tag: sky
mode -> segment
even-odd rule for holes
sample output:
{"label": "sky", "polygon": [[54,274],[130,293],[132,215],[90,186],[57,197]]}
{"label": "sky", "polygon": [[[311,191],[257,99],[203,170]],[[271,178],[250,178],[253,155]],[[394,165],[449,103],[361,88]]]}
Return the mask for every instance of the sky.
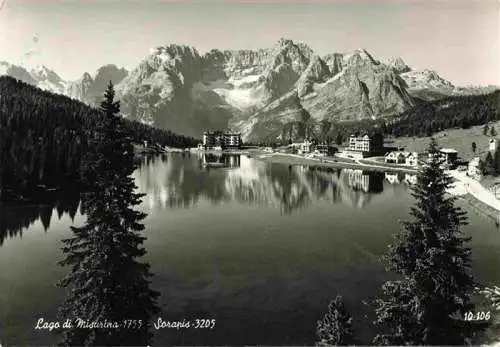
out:
{"label": "sky", "polygon": [[0,0],[0,60],[29,67],[41,63],[57,72],[64,79],[73,80],[106,64],[133,69],[148,53],[150,48],[174,43],[192,46],[202,53],[214,48],[225,49],[252,49],[272,47],[281,37],[305,42],[319,55],[337,52],[347,52],[364,47],[378,60],[398,56],[415,69],[431,68],[456,85],[500,85],[500,0],[229,0]]}

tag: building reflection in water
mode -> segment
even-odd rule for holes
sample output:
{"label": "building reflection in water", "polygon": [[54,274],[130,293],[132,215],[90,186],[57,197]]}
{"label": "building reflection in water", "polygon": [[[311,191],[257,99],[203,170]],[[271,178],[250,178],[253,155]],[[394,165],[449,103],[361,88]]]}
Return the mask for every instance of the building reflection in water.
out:
{"label": "building reflection in water", "polygon": [[417,183],[417,175],[415,174],[396,172],[385,172],[385,180],[391,184],[399,184],[404,183],[408,185],[412,185]]}
{"label": "building reflection in water", "polygon": [[356,190],[360,190],[366,193],[379,193],[383,191],[383,181],[384,175],[380,172],[369,172],[357,169],[343,169],[347,173],[348,181],[348,185]]}
{"label": "building reflection in water", "polygon": [[393,172],[386,172],[385,175],[385,179],[391,184],[400,184],[402,179],[402,175],[401,173]]}
{"label": "building reflection in water", "polygon": [[[314,200],[330,200],[334,203],[342,203],[359,208],[369,203],[372,195],[383,191],[384,173],[358,170],[329,168],[299,165],[289,165],[275,164],[257,160],[245,156],[208,153],[200,153],[196,156],[186,157],[174,154],[151,161],[144,161],[135,174],[136,182],[141,192],[148,194],[145,198],[149,208],[188,207],[200,201],[200,199],[214,203],[237,201],[241,203],[278,207],[282,212],[287,214],[310,205]],[[231,170],[221,170],[211,166],[204,167],[204,163],[215,163],[221,168],[231,168]]]}
{"label": "building reflection in water", "polygon": [[220,153],[200,153],[199,160],[202,168],[218,167],[227,168],[235,168],[240,167],[240,163],[241,155],[235,155]]}
{"label": "building reflection in water", "polygon": [[[305,208],[320,200],[329,201],[333,204],[343,204],[356,208],[363,208],[371,202],[373,196],[383,191],[384,179],[392,184],[415,184],[417,175],[387,173],[311,166],[274,164],[238,155],[203,153],[195,155],[172,153],[163,155],[144,156],[137,159],[139,165],[133,176],[140,192],[147,194],[143,198],[143,203],[140,208],[145,212],[157,209],[189,208],[203,201],[212,204],[218,204],[224,202],[236,202],[244,204],[274,207],[286,215]],[[19,234],[33,222],[40,220],[47,229],[54,207],[59,215],[67,213],[74,217],[79,203],[79,196],[73,199],[55,202],[53,206],[26,208],[20,210],[5,206],[0,209],[0,243],[7,237]],[[203,163],[220,163],[220,168],[203,167]]]}
{"label": "building reflection in water", "polygon": [[404,178],[404,182],[409,185],[413,185],[417,183],[417,175],[415,174],[410,174],[406,173]]}
{"label": "building reflection in water", "polygon": [[[145,193],[141,208],[146,212],[154,209],[189,208],[203,200],[214,204],[233,201],[242,203],[276,207],[285,215],[307,207],[317,200],[328,200],[334,203],[342,203],[358,208],[366,206],[370,201],[373,194],[383,191],[383,174],[358,170],[325,168],[291,165],[273,164],[252,159],[245,156],[203,153],[192,155],[174,153],[164,155],[144,156],[137,159],[139,166],[133,175],[140,192]],[[0,245],[5,238],[21,234],[22,230],[39,220],[47,230],[53,213],[60,216],[67,214],[74,218],[79,205],[79,195],[39,206],[23,207],[13,207],[3,206],[0,210]],[[231,168],[231,170],[211,168],[200,168],[200,163],[211,162],[221,163],[223,168]],[[405,176],[405,182],[415,181],[411,176]]]}

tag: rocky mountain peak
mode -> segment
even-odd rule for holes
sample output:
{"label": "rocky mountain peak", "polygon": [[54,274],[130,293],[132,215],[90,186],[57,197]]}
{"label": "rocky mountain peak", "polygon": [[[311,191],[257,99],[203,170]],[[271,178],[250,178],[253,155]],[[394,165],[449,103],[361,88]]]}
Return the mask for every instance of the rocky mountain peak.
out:
{"label": "rocky mountain peak", "polygon": [[[102,95],[110,79],[116,86],[117,96],[122,100],[122,113],[131,118],[185,135],[199,136],[206,130],[233,128],[242,132],[246,140],[258,141],[264,138],[272,139],[279,137],[287,126],[297,130],[305,126],[303,114],[308,114],[306,125],[319,131],[317,125],[324,121],[338,122],[389,116],[406,111],[420,97],[415,90],[419,91],[430,88],[453,90],[453,86],[432,70],[412,71],[401,58],[393,58],[383,63],[377,60],[365,49],[361,48],[348,53],[333,53],[320,57],[305,43],[283,38],[271,47],[254,50],[245,49],[235,50],[213,49],[202,55],[193,47],[174,44],[154,47],[130,73],[112,64],[104,65],[92,74],[86,73],[77,81],[68,84],[63,93],[93,105],[102,99]],[[54,90],[64,84],[46,83],[49,75],[55,78],[49,69],[41,68],[30,73],[23,68],[0,62],[0,74],[7,74],[43,88]]]}
{"label": "rocky mountain peak", "polygon": [[289,46],[294,44],[292,40],[282,37],[278,40],[277,44],[278,46],[283,47]]}
{"label": "rocky mountain peak", "polygon": [[62,80],[59,75],[58,75],[52,70],[43,65],[38,65],[32,69],[30,71],[32,76],[37,79],[42,80],[47,80],[61,82]]}
{"label": "rocky mountain peak", "polygon": [[312,54],[309,64],[297,83],[297,92],[299,97],[303,97],[309,93],[313,92],[315,83],[321,83],[327,80],[326,79],[332,75],[328,66],[317,54]]}
{"label": "rocky mountain peak", "polygon": [[36,85],[37,85],[38,81],[23,67],[11,64],[7,62],[1,60],[0,65],[0,75],[7,75],[15,78],[29,84]]}
{"label": "rocky mountain peak", "polygon": [[416,89],[439,89],[450,90],[454,88],[452,83],[444,79],[435,71],[428,69],[421,70],[414,70],[407,72],[401,74],[400,76],[404,79],[407,84],[409,88]]}
{"label": "rocky mountain peak", "polygon": [[30,73],[37,82],[37,86],[42,89],[50,91],[56,93],[64,93],[66,88],[66,82],[56,73],[52,70],[45,66],[41,65],[38,65],[32,69],[31,69]]}
{"label": "rocky mountain peak", "polygon": [[116,65],[112,64],[106,64],[108,65],[104,65],[97,69],[92,77],[94,79],[98,79],[102,77],[100,76],[105,76],[118,74],[119,75],[123,75],[123,77],[122,78],[126,76],[129,72],[124,68],[118,68]]}
{"label": "rocky mountain peak", "polygon": [[374,65],[379,65],[380,63],[379,61],[374,59],[371,54],[368,53],[366,49],[362,48],[358,49],[353,51],[354,52],[348,53],[343,55],[343,65],[347,67],[354,66],[359,66],[368,64],[369,65],[373,64]]}
{"label": "rocky mountain peak", "polygon": [[156,47],[150,50],[150,56],[154,56],[159,58],[163,61],[169,61],[177,59],[181,59],[186,56],[195,57],[200,57],[199,52],[193,47],[184,45],[174,44],[168,44],[170,45]]}
{"label": "rocky mountain peak", "polygon": [[202,57],[204,62],[213,63],[225,63],[228,57],[231,53],[230,51],[222,51],[218,49],[211,49],[211,50],[205,53]]}
{"label": "rocky mountain peak", "polygon": [[327,65],[331,74],[335,75],[341,72],[343,68],[343,56],[345,56],[341,53],[332,53],[324,56],[322,59]]}
{"label": "rocky mountain peak", "polygon": [[292,52],[293,53],[300,53],[303,55],[308,57],[313,54],[313,50],[306,44],[300,41],[295,42],[290,39],[281,38],[274,47],[275,54]]}
{"label": "rocky mountain peak", "polygon": [[428,69],[425,69],[421,70],[422,75],[424,75],[431,79],[439,79],[441,78],[437,73],[436,71]]}
{"label": "rocky mountain peak", "polygon": [[186,45],[170,44],[171,45],[156,47],[150,55],[145,58],[139,67],[141,74],[144,78],[157,71],[171,72],[177,74],[189,74],[193,73],[197,75],[200,74],[202,59],[198,51],[194,48]]}
{"label": "rocky mountain peak", "polygon": [[356,50],[355,49],[354,54],[359,55],[362,59],[371,61],[373,63],[377,64],[381,63],[379,61],[374,59],[372,55],[364,48],[360,48]]}
{"label": "rocky mountain peak", "polygon": [[106,88],[110,81],[114,84],[121,82],[124,78],[128,76],[128,71],[123,68],[119,68],[113,64],[108,64],[101,67],[95,71],[91,77],[85,76],[85,82],[93,85],[92,89],[98,90]]}
{"label": "rocky mountain peak", "polygon": [[404,61],[401,57],[394,57],[387,60],[386,65],[393,69],[398,73],[403,73],[411,71],[411,69]]}
{"label": "rocky mountain peak", "polygon": [[93,80],[91,75],[89,74],[91,73],[86,72],[85,71],[80,79],[80,81],[84,82],[88,81],[92,81]]}
{"label": "rocky mountain peak", "polygon": [[91,105],[95,105],[102,99],[102,95],[107,86],[110,81],[115,85],[122,81],[128,74],[127,69],[119,68],[115,65],[111,64],[107,64],[99,68],[92,74],[85,72],[79,80],[67,84],[65,88],[65,94],[69,96],[87,103]]}
{"label": "rocky mountain peak", "polygon": [[270,58],[270,63],[268,66],[268,74],[278,73],[285,71],[292,71],[297,75],[294,79],[293,84],[300,77],[299,75],[303,73],[309,64],[313,52],[311,48],[301,42],[295,43],[291,40],[281,39],[276,46],[275,46]]}

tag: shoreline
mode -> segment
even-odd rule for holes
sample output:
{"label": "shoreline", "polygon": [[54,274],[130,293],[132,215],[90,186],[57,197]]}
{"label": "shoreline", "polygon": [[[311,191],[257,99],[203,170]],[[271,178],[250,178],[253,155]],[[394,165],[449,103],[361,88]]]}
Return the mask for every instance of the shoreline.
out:
{"label": "shoreline", "polygon": [[195,153],[214,154],[218,154],[223,155],[221,154],[240,155],[246,155],[251,154],[251,151],[249,150],[224,150],[220,151],[212,150],[200,150],[194,149],[196,150],[191,150],[188,152]]}
{"label": "shoreline", "polygon": [[463,201],[467,204],[478,214],[484,217],[490,218],[497,222],[500,212],[488,205],[479,200],[469,193],[465,194],[467,195],[457,196],[458,200]]}
{"label": "shoreline", "polygon": [[[253,159],[274,163],[293,165],[302,165],[326,167],[339,168],[348,168],[384,172],[396,171],[417,174],[418,170],[409,168],[385,167],[379,165],[361,164],[342,161],[333,162],[328,160],[323,162],[317,159],[307,158],[298,155],[294,155],[278,153],[266,154],[268,153],[258,153]],[[455,184],[451,189],[450,194],[467,203],[479,214],[486,217],[491,218],[497,222],[499,222],[500,210],[492,206],[499,201],[493,201],[489,204],[479,199],[471,193],[465,182],[455,175],[451,175],[456,179]]]}
{"label": "shoreline", "polygon": [[324,159],[318,159],[308,158],[298,155],[279,153],[259,153],[254,156],[253,159],[269,162],[293,165],[310,165],[326,167],[341,168],[348,168],[364,170],[379,171],[393,171],[416,174],[419,170],[411,168],[387,166],[375,164],[359,163],[346,160],[348,159],[341,158],[331,159],[332,158]]}

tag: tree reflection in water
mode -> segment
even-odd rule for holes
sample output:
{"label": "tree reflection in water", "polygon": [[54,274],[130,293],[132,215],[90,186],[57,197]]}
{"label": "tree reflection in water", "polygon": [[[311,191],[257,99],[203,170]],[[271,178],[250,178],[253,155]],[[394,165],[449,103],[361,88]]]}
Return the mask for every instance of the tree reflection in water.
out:
{"label": "tree reflection in water", "polygon": [[[141,167],[134,176],[141,192],[148,194],[146,199],[149,209],[160,208],[189,207],[202,201],[207,201],[216,204],[226,201],[237,201],[241,203],[278,207],[282,213],[289,214],[306,207],[316,200],[329,200],[335,203],[343,203],[358,208],[364,207],[371,201],[372,195],[383,191],[384,173],[344,169],[336,169],[295,165],[271,164],[242,156],[200,153],[190,158],[174,154],[163,157],[143,159]],[[214,163],[218,166],[211,166],[206,163]]]}
{"label": "tree reflection in water", "polygon": [[66,214],[70,216],[73,221],[79,209],[80,201],[79,194],[67,195],[63,199],[52,201],[47,201],[42,205],[31,205],[27,206],[21,205],[0,205],[0,246],[2,246],[5,240],[11,237],[22,236],[23,230],[27,229],[36,222],[40,221],[46,232],[50,227],[50,223],[55,212],[60,220]]}
{"label": "tree reflection in water", "polygon": [[[147,194],[143,199],[142,209],[188,208],[202,201],[218,204],[223,202],[236,201],[243,204],[276,207],[283,214],[290,214],[298,210],[306,208],[318,200],[330,201],[334,204],[344,204],[356,208],[363,208],[369,204],[374,194],[382,193],[385,184],[413,184],[415,176],[410,174],[373,172],[359,170],[293,165],[272,164],[248,158],[243,155],[205,155],[199,152],[198,155],[165,154],[136,158],[138,167],[133,176],[140,191]],[[51,218],[55,213],[60,217],[66,213],[74,219],[79,207],[79,198],[76,194],[57,201],[48,202],[41,206],[0,206],[0,247],[6,238],[18,236],[33,223],[41,221],[47,231]],[[203,162],[215,162],[222,163],[222,167],[204,167]]]}

